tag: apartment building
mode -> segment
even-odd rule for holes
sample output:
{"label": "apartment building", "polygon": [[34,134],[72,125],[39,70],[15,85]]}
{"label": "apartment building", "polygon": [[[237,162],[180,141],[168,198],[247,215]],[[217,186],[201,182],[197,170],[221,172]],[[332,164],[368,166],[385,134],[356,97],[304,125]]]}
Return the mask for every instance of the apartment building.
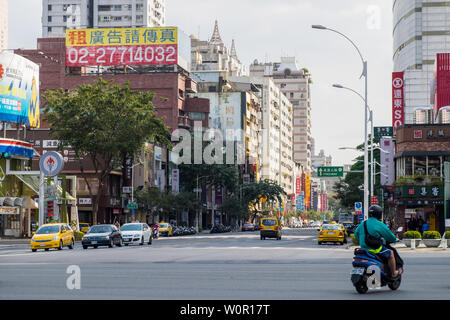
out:
{"label": "apartment building", "polygon": [[252,78],[252,82],[261,89],[262,113],[262,140],[261,169],[260,171],[261,179],[269,179],[277,182],[285,191],[288,195],[294,193],[295,176],[293,173],[295,169],[295,165],[293,159],[293,129],[292,125],[293,117],[293,110],[292,105],[288,98],[282,93],[280,89],[270,77],[257,78]]}
{"label": "apartment building", "polygon": [[42,34],[44,38],[51,37],[65,37],[65,29],[100,28],[125,27],[157,27],[165,25],[165,0],[43,0],[42,29]]}
{"label": "apartment building", "polygon": [[309,72],[306,68],[300,68],[297,63],[295,57],[281,57],[281,62],[273,63],[259,63],[256,59],[250,67],[250,75],[256,77],[271,77],[275,83],[279,86],[281,91],[288,99],[292,103],[293,111],[293,161],[302,165],[307,174],[311,173],[311,113],[311,105],[310,86],[311,80]]}

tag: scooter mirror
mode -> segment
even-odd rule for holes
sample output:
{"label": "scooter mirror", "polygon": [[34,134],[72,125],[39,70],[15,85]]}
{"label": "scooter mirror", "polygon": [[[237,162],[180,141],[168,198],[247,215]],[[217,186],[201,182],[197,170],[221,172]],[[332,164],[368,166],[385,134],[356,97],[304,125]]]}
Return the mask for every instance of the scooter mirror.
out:
{"label": "scooter mirror", "polygon": [[399,227],[397,230],[397,232],[402,232],[403,231],[403,227]]}

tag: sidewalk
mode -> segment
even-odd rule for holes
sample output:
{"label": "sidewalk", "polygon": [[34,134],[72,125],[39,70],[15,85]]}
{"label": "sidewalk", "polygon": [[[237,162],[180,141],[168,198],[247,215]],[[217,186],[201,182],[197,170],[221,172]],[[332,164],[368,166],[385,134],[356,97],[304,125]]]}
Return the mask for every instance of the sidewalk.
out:
{"label": "sidewalk", "polygon": [[[450,247],[448,247],[445,251],[441,246],[437,247],[427,247],[422,243],[414,249],[411,249],[411,247],[407,247],[404,243],[400,242],[392,245],[394,247],[400,252],[407,251],[411,252],[418,251],[422,252],[426,251],[439,251],[450,252]],[[354,245],[350,243],[348,249],[355,250],[353,249],[360,247]]]}

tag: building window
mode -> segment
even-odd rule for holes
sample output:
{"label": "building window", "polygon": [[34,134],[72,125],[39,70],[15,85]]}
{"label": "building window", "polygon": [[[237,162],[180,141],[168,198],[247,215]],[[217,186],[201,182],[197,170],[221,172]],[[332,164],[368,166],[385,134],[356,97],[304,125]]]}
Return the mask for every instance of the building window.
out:
{"label": "building window", "polygon": [[418,157],[414,157],[414,174],[417,175],[426,175],[426,156],[416,156]]}
{"label": "building window", "polygon": [[63,22],[67,22],[67,16],[63,16]]}
{"label": "building window", "polygon": [[428,175],[433,176],[440,176],[441,172],[440,156],[428,156]]}
{"label": "building window", "polygon": [[412,157],[406,157],[405,160],[405,175],[408,176],[414,175],[413,174],[412,168],[413,166],[413,162]]}
{"label": "building window", "polygon": [[52,22],[52,16],[48,16],[48,22]]}
{"label": "building window", "polygon": [[52,5],[48,5],[48,11],[52,11]]}
{"label": "building window", "polygon": [[52,32],[52,27],[48,27],[48,32]]}

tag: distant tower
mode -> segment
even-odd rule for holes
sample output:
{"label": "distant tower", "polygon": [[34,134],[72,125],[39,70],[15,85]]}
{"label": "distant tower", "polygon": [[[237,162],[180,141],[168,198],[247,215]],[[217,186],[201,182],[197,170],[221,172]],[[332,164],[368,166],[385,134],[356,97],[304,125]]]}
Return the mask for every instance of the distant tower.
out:
{"label": "distant tower", "polygon": [[237,58],[237,54],[236,52],[235,43],[234,39],[232,39],[231,54],[230,52],[231,57],[238,59]]}
{"label": "distant tower", "polygon": [[218,22],[219,21],[215,20],[215,24],[213,33],[211,38],[209,42],[210,44],[217,45],[223,45],[223,42],[220,35],[218,26]]}

